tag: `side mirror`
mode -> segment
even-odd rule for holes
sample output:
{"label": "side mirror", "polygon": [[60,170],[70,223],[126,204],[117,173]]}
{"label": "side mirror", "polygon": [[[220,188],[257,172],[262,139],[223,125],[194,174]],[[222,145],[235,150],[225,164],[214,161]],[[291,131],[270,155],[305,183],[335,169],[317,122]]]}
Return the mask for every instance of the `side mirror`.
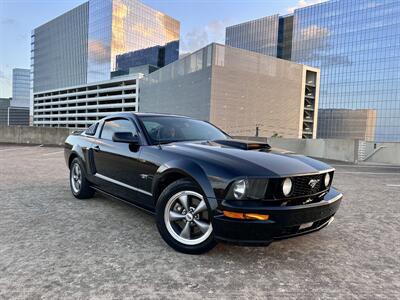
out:
{"label": "side mirror", "polygon": [[137,145],[139,145],[139,138],[136,134],[135,136],[130,132],[115,132],[113,135],[112,139],[114,142],[127,143]]}

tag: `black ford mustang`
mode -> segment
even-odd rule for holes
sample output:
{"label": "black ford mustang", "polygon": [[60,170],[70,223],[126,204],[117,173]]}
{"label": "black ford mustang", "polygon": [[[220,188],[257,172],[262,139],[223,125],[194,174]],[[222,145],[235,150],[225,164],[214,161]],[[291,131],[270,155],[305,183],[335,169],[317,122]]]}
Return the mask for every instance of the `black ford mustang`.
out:
{"label": "black ford mustang", "polygon": [[298,235],[318,230],[330,223],[340,204],[343,195],[331,187],[334,169],[322,162],[303,156],[272,149],[265,143],[236,140],[207,122],[179,116],[149,114],[117,113],[99,121],[83,132],[70,135],[65,142],[65,158],[70,170],[70,184],[73,195],[80,199],[92,197],[96,190],[130,202],[155,214],[158,229],[163,239],[176,250],[187,253],[196,254],[208,251],[220,240],[245,244],[269,244],[274,240]]}

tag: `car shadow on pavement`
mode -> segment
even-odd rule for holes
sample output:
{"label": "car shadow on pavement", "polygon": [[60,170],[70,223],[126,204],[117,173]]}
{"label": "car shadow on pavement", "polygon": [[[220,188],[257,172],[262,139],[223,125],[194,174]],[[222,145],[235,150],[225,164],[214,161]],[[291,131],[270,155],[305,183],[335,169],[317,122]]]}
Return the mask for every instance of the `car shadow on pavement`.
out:
{"label": "car shadow on pavement", "polygon": [[[222,258],[227,257],[239,260],[243,262],[269,258],[278,261],[287,261],[293,255],[299,259],[303,258],[308,259],[311,253],[328,242],[329,238],[324,239],[324,233],[321,237],[321,232],[314,232],[312,234],[276,241],[267,246],[254,246],[236,245],[231,243],[219,242],[217,246],[209,252],[202,255],[213,258]],[[171,252],[175,253],[162,239],[158,232],[155,222],[155,216],[126,202],[98,193],[97,192],[94,201],[98,202],[108,210],[108,215],[120,218],[121,226],[126,226],[120,230],[135,229],[131,236],[126,237],[137,243],[142,243],[146,248],[149,247],[148,251],[152,251],[153,247],[161,247],[163,251]],[[191,257],[191,255],[184,254],[176,252],[179,255]],[[316,241],[319,245],[319,247],[315,246]]]}

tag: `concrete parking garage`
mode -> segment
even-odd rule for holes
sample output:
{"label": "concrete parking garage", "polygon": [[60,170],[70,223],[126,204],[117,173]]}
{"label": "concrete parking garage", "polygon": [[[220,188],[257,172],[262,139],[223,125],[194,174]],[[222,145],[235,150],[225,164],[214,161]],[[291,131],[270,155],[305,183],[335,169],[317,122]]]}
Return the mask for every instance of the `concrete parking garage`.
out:
{"label": "concrete parking garage", "polygon": [[335,186],[343,192],[345,197],[333,223],[325,229],[312,234],[273,243],[268,247],[243,247],[220,244],[212,251],[202,256],[191,256],[175,252],[164,243],[158,233],[152,216],[124,203],[99,195],[93,199],[84,201],[75,199],[69,191],[68,174],[61,148],[51,147],[0,145],[0,298],[52,299],[57,298],[101,298],[105,299],[136,298],[174,298],[178,297],[198,299],[209,298],[298,298],[302,299],[319,298],[337,298],[346,299],[361,298],[400,298],[400,167],[381,165],[356,165],[333,163],[336,168]]}

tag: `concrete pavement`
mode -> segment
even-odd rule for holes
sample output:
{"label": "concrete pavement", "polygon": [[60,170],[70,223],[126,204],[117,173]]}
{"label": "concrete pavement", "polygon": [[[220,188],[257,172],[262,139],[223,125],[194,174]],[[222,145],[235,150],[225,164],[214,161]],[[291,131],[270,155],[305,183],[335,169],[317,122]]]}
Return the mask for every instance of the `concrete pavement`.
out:
{"label": "concrete pavement", "polygon": [[325,229],[312,234],[273,243],[268,247],[244,247],[221,244],[205,255],[193,256],[177,253],[166,245],[158,234],[153,217],[124,203],[97,194],[94,199],[83,201],[75,199],[69,191],[68,171],[65,165],[61,148],[29,147],[0,145],[0,298],[11,299],[53,299],[57,298],[78,299],[120,299],[124,298],[169,299],[177,298],[190,299],[235,299],[239,298],[278,299],[393,299],[400,298],[400,167],[354,165],[337,163],[334,185],[344,193],[345,197],[333,223]]}

